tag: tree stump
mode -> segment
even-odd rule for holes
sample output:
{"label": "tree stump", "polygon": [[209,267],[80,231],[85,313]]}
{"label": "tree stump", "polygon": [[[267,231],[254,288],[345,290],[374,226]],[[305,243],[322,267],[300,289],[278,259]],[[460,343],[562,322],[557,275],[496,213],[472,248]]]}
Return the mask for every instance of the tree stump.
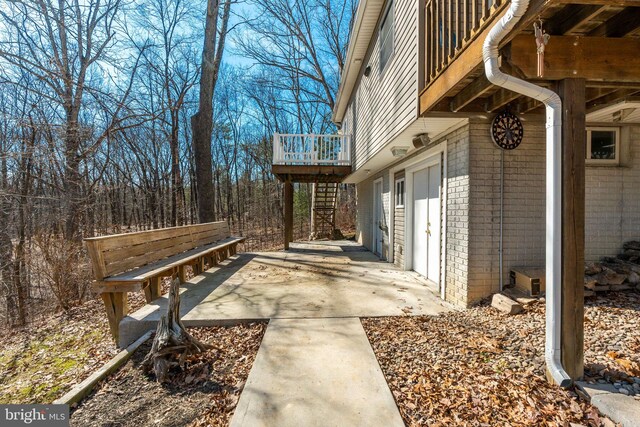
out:
{"label": "tree stump", "polygon": [[153,369],[158,382],[165,382],[168,370],[173,366],[177,365],[183,368],[187,357],[192,354],[196,354],[214,347],[210,345],[200,342],[189,334],[182,323],[180,317],[180,297],[179,293],[180,281],[178,278],[174,278],[172,282],[169,294],[167,315],[162,316],[157,328],[155,337],[150,351],[145,358],[143,362],[143,367],[147,370]]}

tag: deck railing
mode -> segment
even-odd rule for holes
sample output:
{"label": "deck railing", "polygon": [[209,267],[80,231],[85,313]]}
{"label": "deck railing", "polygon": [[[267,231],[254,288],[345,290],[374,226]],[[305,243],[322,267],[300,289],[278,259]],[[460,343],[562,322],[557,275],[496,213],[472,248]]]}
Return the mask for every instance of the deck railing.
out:
{"label": "deck railing", "polygon": [[326,165],[347,166],[351,165],[351,143],[349,135],[328,135],[306,134],[281,134],[275,133],[273,140],[273,165]]}
{"label": "deck railing", "polygon": [[455,58],[466,46],[470,44],[501,10],[501,6],[505,4],[507,0],[426,0],[425,7],[425,78],[427,84],[434,80]]}

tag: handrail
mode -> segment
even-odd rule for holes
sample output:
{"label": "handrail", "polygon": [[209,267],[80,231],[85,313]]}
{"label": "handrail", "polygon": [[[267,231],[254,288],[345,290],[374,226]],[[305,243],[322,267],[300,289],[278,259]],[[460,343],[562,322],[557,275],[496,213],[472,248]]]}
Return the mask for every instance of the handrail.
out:
{"label": "handrail", "polygon": [[329,135],[307,134],[283,134],[275,133],[273,140],[273,165],[328,165],[351,166],[351,140],[349,135]]}
{"label": "handrail", "polygon": [[434,80],[481,32],[501,10],[505,0],[426,0],[424,12],[425,32],[425,55],[424,59],[425,73],[425,87]]}

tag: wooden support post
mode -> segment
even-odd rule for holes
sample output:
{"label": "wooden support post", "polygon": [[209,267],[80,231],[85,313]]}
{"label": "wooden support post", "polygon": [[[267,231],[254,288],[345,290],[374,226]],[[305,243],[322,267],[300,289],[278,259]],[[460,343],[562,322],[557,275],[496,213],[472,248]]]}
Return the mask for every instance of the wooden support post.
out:
{"label": "wooden support post", "polygon": [[119,341],[119,323],[128,313],[128,307],[127,292],[106,292],[101,294],[106,310],[110,329],[112,336],[117,344]]}
{"label": "wooden support post", "polygon": [[179,268],[178,273],[179,279],[181,284],[186,282],[187,281],[186,276],[186,265],[180,265]]}
{"label": "wooden support post", "polygon": [[558,93],[562,100],[563,113],[562,122],[562,298],[562,306],[561,355],[563,366],[570,377],[574,380],[582,378],[584,370],[584,281],[585,213],[585,157],[586,143],[585,120],[585,80],[581,78],[562,79],[558,84]]}
{"label": "wooden support post", "polygon": [[161,296],[161,282],[160,277],[157,276],[150,279],[148,285],[144,287],[146,302],[149,303],[154,300]]}
{"label": "wooden support post", "polygon": [[285,181],[284,184],[284,246],[285,250],[289,250],[289,243],[293,241],[293,191],[294,193],[293,184],[291,181]]}

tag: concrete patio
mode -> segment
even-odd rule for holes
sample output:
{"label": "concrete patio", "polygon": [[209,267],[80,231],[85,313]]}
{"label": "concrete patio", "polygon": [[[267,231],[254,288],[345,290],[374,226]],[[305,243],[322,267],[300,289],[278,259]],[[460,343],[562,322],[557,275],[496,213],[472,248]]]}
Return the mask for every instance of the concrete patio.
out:
{"label": "concrete patio", "polygon": [[[235,323],[254,320],[310,318],[369,317],[415,315],[433,315],[445,311],[434,289],[416,273],[401,271],[391,264],[382,261],[354,241],[334,241],[330,242],[293,243],[289,252],[242,253],[190,280],[181,287],[181,316],[186,326],[205,326]],[[127,345],[148,330],[154,328],[161,315],[166,312],[167,300],[165,295],[123,319],[120,325],[120,345]]]}
{"label": "concrete patio", "polygon": [[[420,315],[435,315],[447,310],[429,284],[415,273],[402,271],[378,258],[353,241],[294,243],[288,252],[242,253],[192,279],[181,287],[181,316],[186,326],[202,326],[228,324],[257,320],[269,320],[269,324],[231,422],[233,427],[352,426],[384,425],[400,427],[404,424],[360,321],[360,317]],[[162,314],[166,313],[167,297],[162,297],[125,318],[120,324],[121,344],[126,344],[154,327]]]}

